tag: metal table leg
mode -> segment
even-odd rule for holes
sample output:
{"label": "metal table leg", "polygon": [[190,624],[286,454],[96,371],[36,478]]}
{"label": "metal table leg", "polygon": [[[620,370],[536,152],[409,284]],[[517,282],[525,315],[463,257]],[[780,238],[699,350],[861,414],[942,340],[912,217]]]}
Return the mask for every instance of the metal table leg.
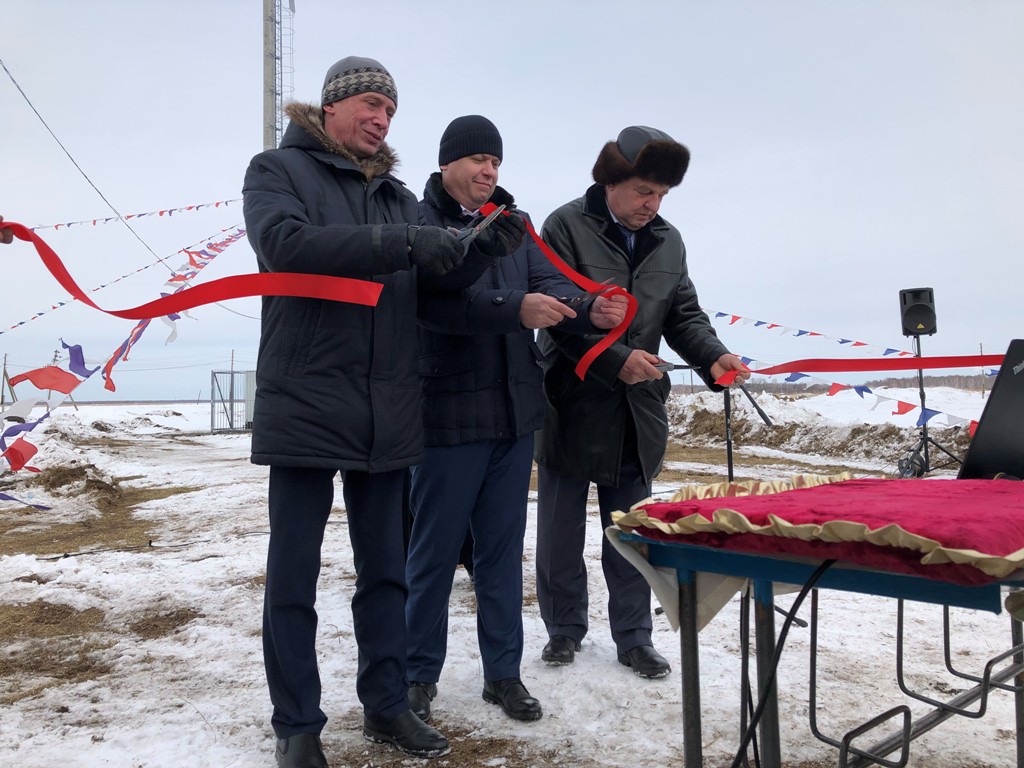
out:
{"label": "metal table leg", "polygon": [[781,746],[776,683],[772,682],[768,687],[765,682],[771,671],[771,664],[775,651],[775,618],[773,588],[772,582],[755,578],[754,585],[757,671],[758,675],[758,697],[768,697],[759,724],[759,729],[761,744],[761,768],[781,768]]}
{"label": "metal table leg", "polygon": [[679,589],[679,606],[682,702],[683,719],[684,757],[685,768],[703,768],[702,747],[700,685],[698,642],[696,572],[690,571],[678,571]]}
{"label": "metal table leg", "polygon": [[[1017,686],[1014,692],[1016,737],[1017,768],[1024,768],[1024,672],[1017,674],[1013,683]],[[1011,637],[1012,647],[1020,647],[1024,640],[1024,632],[1021,622],[1011,617]],[[1015,653],[1012,660],[1017,664],[1024,662],[1024,653]]]}

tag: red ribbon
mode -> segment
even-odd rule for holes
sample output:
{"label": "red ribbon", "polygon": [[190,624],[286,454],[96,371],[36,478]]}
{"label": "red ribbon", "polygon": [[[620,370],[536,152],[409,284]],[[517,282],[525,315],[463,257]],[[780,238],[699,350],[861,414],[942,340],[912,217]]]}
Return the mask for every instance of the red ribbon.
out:
{"label": "red ribbon", "polygon": [[[972,367],[1001,366],[1004,355],[971,355],[969,356],[947,356],[873,359],[856,360],[848,359],[812,359],[798,360],[762,369],[751,369],[752,373],[767,375],[782,373],[886,371],[903,370],[915,370]],[[731,385],[739,371],[730,371],[717,379],[715,383],[725,387]]]}
{"label": "red ribbon", "polygon": [[122,310],[106,310],[95,304],[74,281],[58,256],[37,234],[18,222],[2,221],[0,227],[11,229],[15,237],[33,244],[43,263],[64,289],[76,299],[93,308],[114,316],[136,320],[149,319],[177,313],[202,305],[242,297],[262,295],[304,297],[376,306],[383,284],[349,278],[297,273],[258,273],[227,277],[189,288],[133,308]]}
{"label": "red ribbon", "polygon": [[[635,316],[638,306],[637,299],[620,286],[609,286],[595,281],[574,270],[543,241],[529,222],[523,217],[527,231],[548,259],[558,270],[575,284],[587,291],[604,291],[604,296],[623,295],[627,297],[627,309],[623,321],[609,332],[586,352],[576,365],[575,373],[582,380],[593,361],[616,341],[626,330]],[[480,208],[480,214],[487,216],[498,206],[489,202]],[[510,215],[507,210],[501,215]]]}

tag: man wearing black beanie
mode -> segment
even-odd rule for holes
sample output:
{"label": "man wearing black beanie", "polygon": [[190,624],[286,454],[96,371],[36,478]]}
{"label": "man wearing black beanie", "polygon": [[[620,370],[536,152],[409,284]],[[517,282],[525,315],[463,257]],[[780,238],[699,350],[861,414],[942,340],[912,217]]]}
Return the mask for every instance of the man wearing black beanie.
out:
{"label": "man wearing black beanie", "polygon": [[[429,719],[446,653],[448,604],[460,549],[469,528],[473,537],[473,573],[478,615],[478,638],[484,677],[482,699],[499,706],[511,718],[530,722],[543,716],[540,702],[529,694],[519,675],[523,648],[522,601],[522,561],[534,434],[543,419],[541,370],[534,329],[556,326],[568,333],[595,333],[617,326],[625,316],[625,297],[591,299],[572,309],[567,300],[582,293],[558,271],[529,236],[508,257],[497,261],[472,286],[461,291],[423,294],[419,305],[420,372],[423,378],[425,441],[423,461],[413,468],[410,501],[413,517],[406,575],[410,591],[407,603],[409,699],[412,709],[424,720]],[[476,114],[455,118],[441,136],[438,171],[429,177],[420,206],[422,223],[461,228],[476,219],[480,207],[489,202],[515,210],[514,197],[497,184],[503,153],[502,137],[491,121]],[[517,209],[513,216],[529,217]]]}

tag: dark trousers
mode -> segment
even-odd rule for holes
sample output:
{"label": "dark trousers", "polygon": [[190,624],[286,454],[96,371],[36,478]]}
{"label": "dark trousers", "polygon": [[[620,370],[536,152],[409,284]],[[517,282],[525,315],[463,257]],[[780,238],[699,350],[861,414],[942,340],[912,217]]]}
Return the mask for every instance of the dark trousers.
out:
{"label": "dark trousers", "polygon": [[[589,482],[571,479],[539,466],[538,473],[537,563],[537,594],[541,616],[546,625],[549,636],[562,635],[581,641],[588,631],[588,607],[587,571],[584,559]],[[620,555],[602,534],[602,567],[609,594],[608,611],[611,634],[618,651],[625,652],[638,645],[651,645],[651,589],[641,573]],[[632,462],[621,466],[619,487],[597,485],[602,531],[611,524],[611,511],[627,511],[631,505],[649,496],[652,488],[644,479],[638,465]]]}
{"label": "dark trousers", "polygon": [[[315,606],[322,542],[334,495],[334,470],[275,467],[270,468],[269,495],[270,526],[263,622],[264,660],[273,710],[272,725],[277,736],[283,738],[302,732],[320,733],[327,719],[320,706],[321,686],[315,645],[317,625]],[[354,632],[358,650],[357,693],[367,716],[379,721],[388,721],[408,709],[405,657],[406,650],[404,557],[402,511],[405,470],[373,474],[349,470],[342,472],[343,491],[356,576],[355,592],[351,602]]]}
{"label": "dark trousers", "polygon": [[519,676],[523,647],[522,599],[522,559],[533,445],[533,434],[519,439],[483,441],[448,447],[428,447],[422,463],[413,468],[411,502],[413,522],[406,576],[410,589],[406,612],[409,630],[408,679],[423,682],[437,682],[446,657],[449,601],[455,571],[468,525],[473,535],[473,574],[477,605],[477,633],[485,679],[494,681]]}

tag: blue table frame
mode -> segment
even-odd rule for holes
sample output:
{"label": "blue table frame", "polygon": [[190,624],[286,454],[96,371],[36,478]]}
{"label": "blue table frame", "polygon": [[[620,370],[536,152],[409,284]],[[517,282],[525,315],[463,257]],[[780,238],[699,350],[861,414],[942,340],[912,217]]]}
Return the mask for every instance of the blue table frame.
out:
{"label": "blue table frame", "polygon": [[[701,726],[700,689],[696,586],[696,573],[711,573],[750,579],[754,586],[756,654],[759,691],[763,691],[770,671],[768,662],[775,653],[775,619],[773,583],[804,584],[823,561],[785,556],[753,555],[694,545],[656,540],[620,531],[619,538],[626,543],[641,543],[647,547],[647,560],[653,566],[675,569],[678,576],[684,751],[684,765],[688,768],[703,768]],[[815,587],[832,589],[954,607],[1000,612],[1002,584],[996,583],[979,586],[966,586],[921,577],[887,573],[838,562],[822,574]],[[776,688],[772,684],[759,725],[762,768],[782,768]],[[1024,768],[1024,653],[1014,652],[1012,665],[998,674],[999,682],[1014,678],[1019,682],[1014,691],[1016,711],[1017,767]],[[1014,649],[1022,647],[1021,622],[1010,618]],[[890,751],[899,746],[899,739],[884,742]],[[928,722],[925,728],[914,732],[912,739],[937,723]],[[847,765],[872,764],[876,761],[859,762],[855,759]],[[946,712],[936,716],[942,721],[954,713]],[[846,765],[846,755],[841,755],[840,765]]]}

